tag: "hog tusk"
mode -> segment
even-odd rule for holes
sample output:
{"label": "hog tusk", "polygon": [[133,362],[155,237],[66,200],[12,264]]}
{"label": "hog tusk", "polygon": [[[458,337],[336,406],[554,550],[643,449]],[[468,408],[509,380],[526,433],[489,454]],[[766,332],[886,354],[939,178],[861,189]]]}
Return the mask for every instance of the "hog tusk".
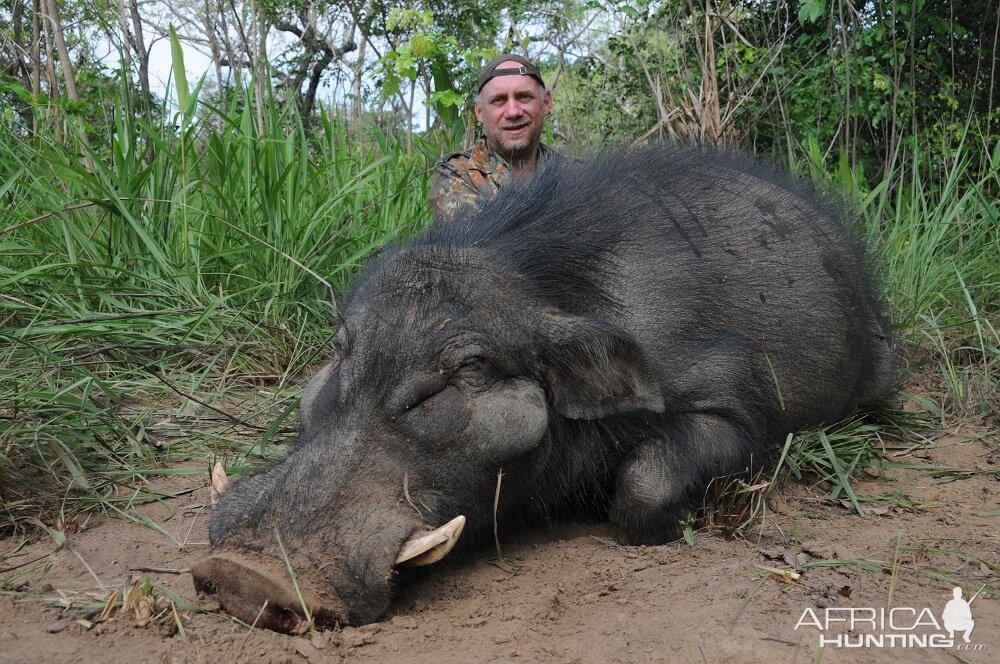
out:
{"label": "hog tusk", "polygon": [[217,504],[221,497],[230,486],[231,481],[227,476],[221,462],[217,462],[211,472],[211,504],[213,507]]}
{"label": "hog tusk", "polygon": [[404,543],[400,552],[394,563],[410,567],[424,566],[437,562],[450,552],[457,542],[463,530],[466,520],[464,516],[459,516],[433,531],[426,533],[416,534]]}

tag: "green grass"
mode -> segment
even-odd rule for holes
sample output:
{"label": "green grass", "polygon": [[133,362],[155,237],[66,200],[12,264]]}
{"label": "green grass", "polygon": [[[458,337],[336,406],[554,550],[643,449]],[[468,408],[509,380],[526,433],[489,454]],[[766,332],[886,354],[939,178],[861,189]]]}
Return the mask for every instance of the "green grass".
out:
{"label": "green grass", "polygon": [[[862,200],[862,210],[872,242],[881,248],[889,297],[910,357],[930,364],[930,372],[943,378],[942,389],[928,396],[944,420],[948,416],[977,415],[998,418],[997,397],[1000,392],[1000,337],[997,333],[1000,308],[1000,207],[996,197],[1000,189],[1000,145],[974,152],[964,140],[942,179],[928,181],[919,165],[920,155],[913,155],[911,165],[890,171],[883,182]],[[981,163],[972,169],[973,153]],[[979,177],[971,176],[973,172],[986,174]]]}
{"label": "green grass", "polygon": [[897,539],[893,560],[885,560],[870,558],[851,560],[830,559],[808,562],[803,565],[804,569],[828,567],[853,567],[865,571],[891,574],[893,587],[897,576],[902,571],[919,574],[940,580],[951,586],[960,586],[971,594],[979,592],[982,597],[1000,597],[1000,587],[995,578],[990,578],[985,582],[965,580],[961,572],[970,562],[974,562],[993,573],[1000,571],[1000,562],[966,550],[953,549],[938,545],[938,541],[927,539],[918,540],[915,544],[902,544],[901,540]]}
{"label": "green grass", "polygon": [[349,137],[343,123],[324,115],[309,134],[293,108],[271,100],[259,129],[248,102],[225,109],[203,107],[158,125],[145,124],[127,110],[114,116],[115,134],[93,151],[78,141],[62,145],[46,134],[0,141],[0,493],[4,508],[0,526],[19,523],[40,508],[126,510],[134,501],[156,499],[135,480],[182,456],[274,455],[294,431],[295,384],[305,368],[322,361],[333,333],[334,298],[368,253],[425,225],[429,215],[424,199],[428,163],[423,156],[407,156],[400,142],[370,126],[361,141]]}
{"label": "green grass", "polygon": [[890,461],[892,453],[928,445],[928,439],[923,435],[934,431],[920,417],[901,411],[882,412],[876,421],[859,413],[841,422],[788,435],[776,461],[766,460],[751,468],[750,475],[719,479],[708,496],[703,512],[708,523],[729,532],[749,533],[763,529],[769,515],[769,500],[789,481],[803,482],[820,488],[830,500],[838,500],[863,517],[867,503],[909,504],[907,496],[893,495],[874,497],[856,495],[852,482],[857,476],[878,477],[887,467],[899,467]]}

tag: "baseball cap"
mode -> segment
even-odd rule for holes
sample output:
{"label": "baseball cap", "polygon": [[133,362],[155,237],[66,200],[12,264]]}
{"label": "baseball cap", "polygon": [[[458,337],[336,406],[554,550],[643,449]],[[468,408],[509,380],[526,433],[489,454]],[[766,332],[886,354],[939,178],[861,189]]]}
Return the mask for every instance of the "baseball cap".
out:
{"label": "baseball cap", "polygon": [[[540,69],[528,59],[522,56],[507,53],[499,55],[484,66],[480,73],[476,92],[479,93],[489,80],[498,76],[523,75],[530,76],[536,80],[545,88],[545,84],[540,73]],[[514,68],[497,68],[501,64],[509,61],[517,62],[523,66]]]}

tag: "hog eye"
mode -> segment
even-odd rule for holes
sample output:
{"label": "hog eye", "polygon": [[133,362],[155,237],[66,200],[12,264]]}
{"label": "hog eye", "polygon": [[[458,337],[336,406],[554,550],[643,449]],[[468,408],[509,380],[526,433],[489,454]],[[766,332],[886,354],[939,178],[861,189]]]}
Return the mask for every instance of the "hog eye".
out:
{"label": "hog eye", "polygon": [[396,387],[386,404],[389,414],[393,417],[403,414],[419,406],[439,393],[447,387],[448,383],[447,377],[439,373],[427,373],[417,374],[404,381]]}
{"label": "hog eye", "polygon": [[425,390],[410,397],[405,403],[402,412],[405,413],[420,406],[430,399],[438,395],[447,386],[443,384],[443,386],[429,390]]}
{"label": "hog eye", "polygon": [[459,368],[455,374],[455,379],[459,380],[469,386],[475,388],[481,388],[489,384],[492,373],[492,368],[490,364],[483,359],[478,357],[467,359]]}

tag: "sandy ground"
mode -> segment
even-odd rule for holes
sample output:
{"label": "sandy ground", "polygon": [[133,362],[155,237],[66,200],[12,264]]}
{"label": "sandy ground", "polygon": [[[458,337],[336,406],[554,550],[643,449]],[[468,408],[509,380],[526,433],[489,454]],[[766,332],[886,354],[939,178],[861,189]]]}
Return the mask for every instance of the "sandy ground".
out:
{"label": "sandy ground", "polygon": [[[860,496],[906,495],[901,505],[873,503],[861,518],[817,487],[792,484],[775,500],[765,525],[737,538],[712,530],[697,532],[694,548],[682,542],[653,547],[625,547],[612,543],[607,525],[566,525],[504,538],[502,563],[491,548],[472,560],[429,568],[402,586],[388,615],[375,625],[291,637],[245,627],[196,597],[187,568],[207,553],[208,477],[165,478],[160,490],[191,490],[178,497],[138,509],[169,534],[122,518],[93,519],[78,529],[67,525],[65,543],[57,551],[52,540],[25,543],[17,537],[0,542],[0,579],[17,579],[18,591],[0,594],[0,662],[458,662],[1000,662],[1000,445],[994,434],[975,440],[953,435],[935,447],[895,458],[899,462],[943,465],[974,472],[942,484],[925,471],[899,469],[855,484]],[[986,588],[970,605],[976,624],[968,645],[957,635],[952,647],[890,647],[891,639],[859,649],[820,645],[820,638],[890,635],[945,639],[942,612],[954,589],[954,579],[966,586],[965,599],[985,584]],[[168,601],[102,617],[86,610],[87,593],[100,598],[146,573],[155,586],[202,605],[209,612],[170,608]],[[836,622],[821,634],[815,622],[849,615],[846,609],[885,611],[895,607],[897,631]],[[884,570],[868,570],[855,565],[823,566],[816,563],[837,559],[882,561]],[[802,567],[801,578],[790,582],[757,567]]]}

